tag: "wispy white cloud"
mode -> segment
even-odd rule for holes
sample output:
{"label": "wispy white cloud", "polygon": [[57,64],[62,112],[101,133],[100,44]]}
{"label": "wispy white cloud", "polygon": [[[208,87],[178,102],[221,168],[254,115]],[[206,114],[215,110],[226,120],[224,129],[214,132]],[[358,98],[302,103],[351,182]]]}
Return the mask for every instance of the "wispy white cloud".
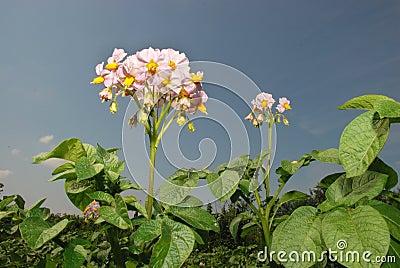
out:
{"label": "wispy white cloud", "polygon": [[54,138],[54,135],[48,135],[44,136],[39,139],[39,142],[46,144],[50,143]]}
{"label": "wispy white cloud", "polygon": [[5,178],[11,175],[12,174],[14,173],[10,170],[6,169],[4,170],[0,170],[0,178]]}
{"label": "wispy white cloud", "polygon": [[15,148],[11,150],[11,155],[13,156],[17,156],[20,152],[21,151]]}
{"label": "wispy white cloud", "polygon": [[58,159],[52,158],[53,159],[49,159],[43,162],[42,164],[46,166],[51,168],[55,168],[66,162],[66,161],[62,159]]}

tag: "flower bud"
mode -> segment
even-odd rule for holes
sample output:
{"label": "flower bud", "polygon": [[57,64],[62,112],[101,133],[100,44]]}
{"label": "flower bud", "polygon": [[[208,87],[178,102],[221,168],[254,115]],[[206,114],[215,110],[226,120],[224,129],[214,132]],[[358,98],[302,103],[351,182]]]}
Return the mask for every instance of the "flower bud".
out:
{"label": "flower bud", "polygon": [[118,105],[116,101],[115,100],[110,104],[110,108],[109,108],[111,113],[114,114],[118,111]]}
{"label": "flower bud", "polygon": [[184,113],[180,113],[178,116],[177,120],[177,124],[180,126],[183,126],[186,122],[186,117]]}
{"label": "flower bud", "polygon": [[245,118],[245,120],[253,120],[254,119],[253,114],[252,112],[248,114]]}
{"label": "flower bud", "polygon": [[139,121],[140,123],[145,125],[147,123],[149,115],[146,110],[147,109],[140,109],[139,114]]}
{"label": "flower bud", "polygon": [[257,119],[255,117],[253,120],[253,126],[256,128],[258,128],[260,125]]}
{"label": "flower bud", "polygon": [[188,126],[189,133],[190,132],[194,132],[195,130],[194,124],[190,121],[189,121],[187,126]]}
{"label": "flower bud", "polygon": [[287,127],[289,124],[289,120],[287,118],[283,118],[283,122]]}
{"label": "flower bud", "polygon": [[257,116],[257,120],[260,122],[263,122],[265,118],[265,115],[262,113],[261,113]]}

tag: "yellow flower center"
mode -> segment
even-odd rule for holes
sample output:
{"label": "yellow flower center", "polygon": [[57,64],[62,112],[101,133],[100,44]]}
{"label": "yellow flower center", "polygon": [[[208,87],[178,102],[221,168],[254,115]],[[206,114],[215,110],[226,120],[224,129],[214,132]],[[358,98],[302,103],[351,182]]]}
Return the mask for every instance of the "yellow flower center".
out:
{"label": "yellow flower center", "polygon": [[115,62],[111,62],[113,63],[108,63],[105,67],[107,70],[114,71],[118,69],[118,64]]}
{"label": "yellow flower center", "polygon": [[197,108],[198,108],[199,111],[205,114],[207,114],[206,106],[202,103],[200,103]]}
{"label": "yellow flower center", "polygon": [[174,61],[170,61],[168,65],[170,66],[172,70],[175,70],[176,68],[176,63]]}
{"label": "yellow flower center", "polygon": [[292,109],[289,103],[286,103],[282,106],[287,110],[291,110]]}
{"label": "yellow flower center", "polygon": [[103,83],[105,79],[103,78],[105,77],[99,76],[95,78],[94,78],[92,82],[90,83],[93,84],[99,84]]}
{"label": "yellow flower center", "polygon": [[268,106],[269,102],[267,100],[263,100],[261,104],[262,108],[266,108]]}
{"label": "yellow flower center", "polygon": [[148,64],[146,64],[146,66],[148,70],[151,74],[155,74],[157,71],[157,67],[159,66],[158,63],[156,63],[152,58]]}
{"label": "yellow flower center", "polygon": [[161,82],[163,86],[167,86],[167,85],[171,84],[172,81],[168,79],[165,79]]}
{"label": "yellow flower center", "polygon": [[133,83],[135,80],[134,76],[130,76],[126,77],[123,83],[126,87],[130,87]]}

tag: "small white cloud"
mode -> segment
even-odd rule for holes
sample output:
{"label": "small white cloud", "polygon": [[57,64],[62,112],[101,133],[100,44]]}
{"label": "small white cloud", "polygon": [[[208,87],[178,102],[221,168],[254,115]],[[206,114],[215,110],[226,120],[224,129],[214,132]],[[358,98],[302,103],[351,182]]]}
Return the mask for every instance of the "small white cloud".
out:
{"label": "small white cloud", "polygon": [[42,164],[48,167],[52,168],[56,168],[62,164],[66,162],[66,160],[53,158],[51,159],[49,159],[43,162]]}
{"label": "small white cloud", "polygon": [[39,139],[39,142],[46,144],[50,143],[54,138],[54,135],[46,135],[48,136],[44,136]]}
{"label": "small white cloud", "polygon": [[20,152],[21,151],[15,148],[11,150],[11,155],[13,156],[17,156]]}
{"label": "small white cloud", "polygon": [[6,169],[7,170],[0,170],[0,178],[5,178],[11,175],[12,174],[14,173],[10,170]]}

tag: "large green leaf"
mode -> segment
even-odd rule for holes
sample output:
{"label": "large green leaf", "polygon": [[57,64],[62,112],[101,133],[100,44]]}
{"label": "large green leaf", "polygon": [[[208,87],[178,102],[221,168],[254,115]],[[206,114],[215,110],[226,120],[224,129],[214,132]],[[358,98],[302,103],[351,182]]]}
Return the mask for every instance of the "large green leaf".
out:
{"label": "large green leaf", "polygon": [[370,200],[362,203],[368,205],[377,210],[386,221],[390,231],[390,233],[393,237],[399,241],[400,241],[400,210],[392,206],[382,202],[375,200]]}
{"label": "large green leaf", "polygon": [[323,242],[320,234],[321,230],[321,217],[318,216],[318,211],[316,208],[308,206],[304,206],[295,210],[290,217],[276,228],[273,234],[271,250],[277,252],[284,251],[287,255],[291,252],[298,252],[301,259],[303,252],[313,252],[315,255],[315,259],[312,255],[305,255],[303,259],[296,261],[290,260],[286,255],[286,261],[282,258],[278,259],[276,254],[274,257],[275,261],[281,263],[286,267],[311,267],[321,255],[323,248]]}
{"label": "large green leaf", "polygon": [[55,169],[53,170],[52,175],[56,175],[60,173],[64,172],[68,170],[73,169],[75,168],[74,164],[70,163],[71,162],[67,162],[59,166]]}
{"label": "large green leaf", "polygon": [[89,159],[85,156],[79,158],[76,162],[75,167],[76,172],[78,181],[80,181],[88,179],[93,177],[99,173],[104,168],[104,164],[91,164]]}
{"label": "large green leaf", "polygon": [[[83,211],[89,203],[93,200],[89,195],[90,194],[94,192],[94,191],[93,187],[89,187],[84,190],[84,191],[77,193],[71,193],[68,191],[75,189],[77,190],[81,188],[75,188],[74,184],[76,183],[76,179],[67,179],[64,185],[65,191],[67,195],[70,200],[79,210]],[[82,180],[81,184],[85,184],[87,182],[83,181]]]}
{"label": "large green leaf", "polygon": [[33,160],[33,164],[38,164],[48,159],[53,158],[57,158],[64,159],[69,161],[76,162],[80,157],[85,156],[86,156],[86,153],[81,141],[79,139],[75,138],[70,138],[72,139],[65,140],[62,142],[57,146],[50,152],[46,153],[44,153],[34,156]]}
{"label": "large green leaf", "polygon": [[137,201],[136,197],[131,195],[132,196],[128,196],[124,197],[124,202],[125,200],[126,204],[131,206],[137,211],[145,217],[148,218],[148,215],[145,207],[138,201]]}
{"label": "large green leaf", "polygon": [[383,100],[376,101],[374,104],[374,108],[379,114],[381,118],[385,118],[383,117],[390,118],[396,118],[400,117],[400,103],[393,100],[389,100],[381,99]]}
{"label": "large green leaf", "polygon": [[326,192],[326,196],[327,200],[318,206],[322,211],[326,211],[336,206],[343,205],[351,206],[361,199],[372,199],[380,194],[384,188],[387,180],[387,175],[371,171],[367,171],[366,173],[361,176],[350,178],[346,178],[345,175],[340,176],[337,180],[330,185]]}
{"label": "large green leaf", "polygon": [[384,95],[369,94],[365,95],[354,98],[348,101],[342,105],[337,108],[342,110],[347,109],[356,109],[369,110],[373,110],[375,102],[379,101],[380,100],[394,100]]}
{"label": "large green leaf", "polygon": [[36,249],[42,246],[43,244],[57,236],[68,224],[68,219],[65,219],[52,226],[40,217],[27,217],[19,226],[21,235],[30,247]]}
{"label": "large green leaf", "polygon": [[139,247],[143,245],[144,243],[152,241],[161,235],[161,224],[162,220],[160,219],[156,219],[154,220],[146,221],[142,224],[139,227],[132,235],[131,238],[133,241],[134,245],[138,246]]}
{"label": "large green leaf", "polygon": [[99,209],[99,215],[107,222],[121,229],[132,229],[132,224],[128,214],[128,212],[126,204],[123,198],[120,194],[116,194],[115,197],[115,207],[107,206],[101,206]]}
{"label": "large green leaf", "polygon": [[198,229],[205,230],[211,230],[217,232],[220,230],[219,225],[215,217],[206,211],[198,207],[182,207],[172,206],[167,212],[181,219],[190,225]]}
{"label": "large green leaf", "polygon": [[330,149],[322,150],[313,150],[311,153],[312,157],[314,157],[317,161],[322,162],[334,164],[340,164],[339,155],[339,150],[336,148],[328,148]]}
{"label": "large green leaf", "polygon": [[89,160],[91,164],[94,164],[96,160],[97,151],[95,147],[93,145],[89,144],[83,144],[83,146],[86,152],[86,155]]}
{"label": "large green leaf", "polygon": [[184,262],[190,254],[193,248],[195,239],[192,230],[187,226],[178,222],[175,222],[166,218],[164,218],[161,223],[161,237],[154,246],[150,262],[150,267],[156,268],[169,267],[180,267]]}
{"label": "large green leaf", "polygon": [[197,185],[199,180],[199,175],[195,172],[186,172],[183,170],[178,170],[180,171],[175,173],[162,184],[159,189],[159,199],[164,203],[171,205],[175,205],[182,202],[194,189]]}
{"label": "large green leaf", "polygon": [[[327,214],[322,221],[322,235],[327,247],[334,251],[342,252],[344,256],[348,256],[348,258],[338,258],[338,262],[348,267],[379,267],[380,263],[367,262],[362,258],[362,254],[367,251],[371,252],[370,260],[374,260],[376,256],[385,256],[388,250],[390,242],[390,235],[388,227],[384,219],[377,210],[369,206],[360,206],[354,209],[346,209],[341,207]],[[354,251],[359,253],[359,262],[352,259]]]}
{"label": "large green leaf", "polygon": [[389,250],[388,251],[386,256],[386,260],[387,260],[382,266],[382,268],[398,268],[398,260],[400,260],[400,243],[392,239],[390,242]]}
{"label": "large green leaf", "polygon": [[236,190],[238,186],[240,181],[240,177],[239,175],[236,171],[230,170],[225,170],[219,177],[218,175],[214,173],[210,173],[207,177],[206,179],[209,187],[214,196],[220,201],[222,202],[227,200],[228,199],[233,195]]}
{"label": "large green leaf", "polygon": [[103,201],[108,203],[109,204],[114,203],[115,201],[112,195],[109,194],[105,192],[101,191],[98,191],[88,194],[89,197],[94,200]]}
{"label": "large green leaf", "polygon": [[376,158],[369,167],[368,170],[373,171],[379,172],[380,173],[387,174],[388,176],[387,182],[385,188],[388,190],[396,186],[398,182],[398,175],[396,171],[381,160],[382,159]]}
{"label": "large green leaf", "polygon": [[279,198],[278,204],[279,206],[284,204],[285,203],[293,201],[306,200],[309,196],[306,194],[296,190],[292,190],[292,191],[287,192],[282,195],[281,198]]}
{"label": "large green leaf", "polygon": [[326,189],[341,176],[345,174],[346,173],[333,173],[328,175],[321,180],[316,187],[324,189]]}
{"label": "large green leaf", "polygon": [[387,139],[389,131],[389,119],[380,119],[378,115],[375,111],[369,111],[358,116],[346,126],[341,136],[339,150],[339,157],[348,177],[354,177],[363,174],[374,160],[382,149]]}
{"label": "large green leaf", "polygon": [[89,244],[89,241],[77,238],[70,242],[65,249],[64,254],[64,260],[63,267],[68,268],[80,268],[86,260],[86,256],[88,255],[88,251],[84,248],[84,246]]}

